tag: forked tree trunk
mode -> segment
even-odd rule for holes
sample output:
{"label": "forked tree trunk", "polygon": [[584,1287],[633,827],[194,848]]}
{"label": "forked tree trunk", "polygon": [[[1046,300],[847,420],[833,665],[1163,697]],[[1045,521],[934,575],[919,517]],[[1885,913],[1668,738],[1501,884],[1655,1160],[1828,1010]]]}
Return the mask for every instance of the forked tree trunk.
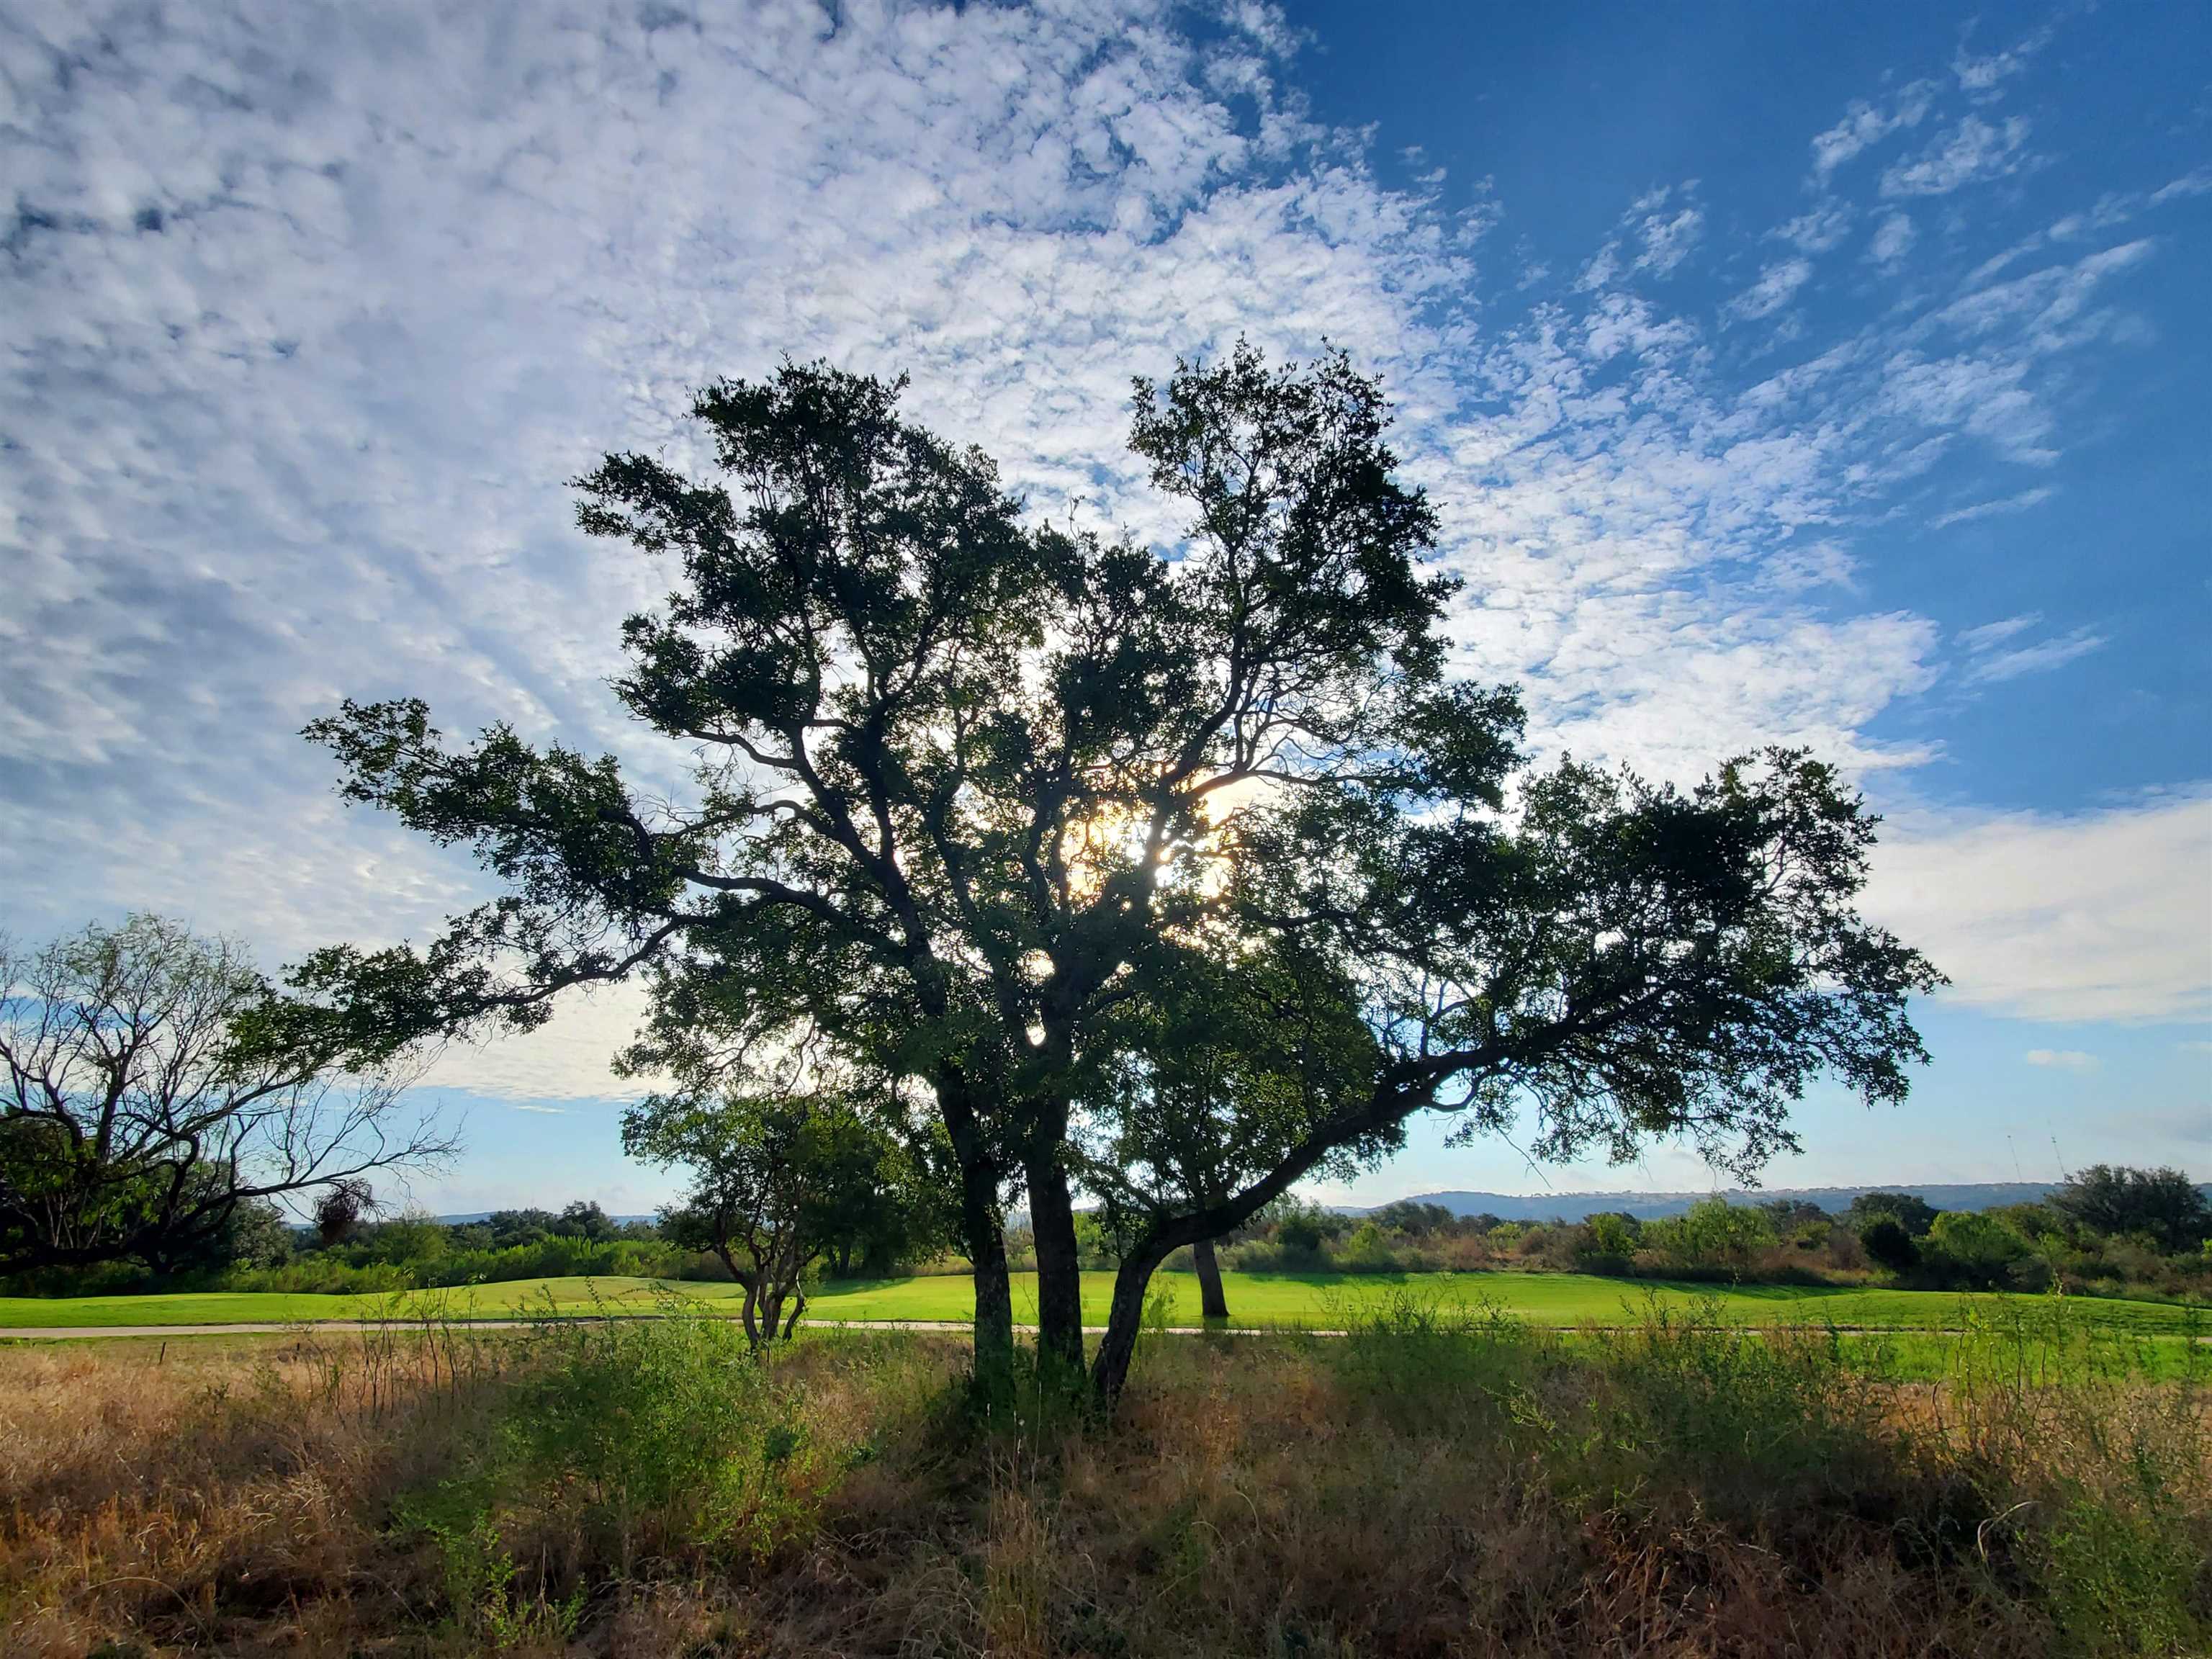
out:
{"label": "forked tree trunk", "polygon": [[1040,1367],[1073,1382],[1082,1376],[1085,1363],[1082,1323],[1080,1263],[1072,1203],[1066,1176],[1055,1159],[1048,1157],[1028,1167],[1030,1220],[1037,1261],[1038,1309],[1038,1357]]}
{"label": "forked tree trunk", "polygon": [[1194,1262],[1200,1289],[1202,1316],[1206,1319],[1226,1319],[1229,1316],[1213,1241],[1210,1238],[1198,1241],[1193,1247]]}

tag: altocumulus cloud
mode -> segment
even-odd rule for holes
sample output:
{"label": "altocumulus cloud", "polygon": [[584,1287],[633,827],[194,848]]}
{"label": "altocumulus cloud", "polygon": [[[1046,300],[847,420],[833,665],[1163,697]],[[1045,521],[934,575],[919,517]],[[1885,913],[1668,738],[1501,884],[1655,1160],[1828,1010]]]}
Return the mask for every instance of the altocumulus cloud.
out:
{"label": "altocumulus cloud", "polygon": [[[18,4],[0,22],[0,150],[18,204],[0,271],[0,530],[11,591],[0,613],[0,883],[11,926],[41,932],[140,903],[243,932],[276,956],[331,939],[416,937],[482,891],[469,868],[333,801],[327,764],[292,734],[343,696],[426,695],[448,730],[501,720],[582,746],[638,744],[605,693],[617,617],[655,596],[652,570],[575,534],[562,483],[610,447],[697,459],[678,416],[695,385],[795,356],[913,375],[912,410],[999,456],[1033,506],[1171,539],[1121,447],[1127,380],[1246,333],[1276,352],[1311,352],[1326,335],[1390,380],[1407,465],[1445,509],[1444,559],[1471,579],[1455,629],[1468,670],[1527,682],[1537,746],[1686,777],[1720,754],[1771,738],[1810,743],[1871,778],[1931,757],[1868,734],[1880,714],[1936,682],[1943,641],[1927,618],[1852,605],[1851,532],[1899,507],[1939,453],[2037,465],[2055,444],[2047,365],[2102,337],[2108,288],[2154,244],[2116,239],[2148,191],[2047,270],[1899,292],[1869,319],[1757,378],[1723,370],[1717,345],[1778,328],[1883,195],[1960,194],[2028,161],[2017,118],[1944,112],[1945,89],[1919,82],[1808,138],[1809,212],[1750,240],[1792,241],[1724,311],[1662,302],[1715,248],[1716,213],[1683,185],[1637,200],[1572,289],[1516,294],[1522,266],[1485,240],[1499,211],[1447,212],[1437,181],[1385,188],[1357,136],[1318,126],[1298,100],[1293,35],[1263,8],[1238,8],[1200,42],[1169,4],[816,8],[323,6],[292,0],[229,8]],[[2094,825],[2021,819],[1916,825],[1896,878],[1966,997],[2039,1012],[2051,988],[1997,945],[2039,914],[2017,888],[1915,886],[1962,845],[2067,849]],[[452,1050],[440,1080],[538,1101],[610,1093],[604,1059],[635,1012],[615,994],[527,1041]],[[2150,1017],[2182,1003],[2165,955],[2097,936],[2097,997],[2117,1017]],[[682,755],[644,754],[644,785],[673,787]],[[1914,248],[1892,234],[1878,258],[1905,284]],[[2125,876],[2101,900],[2147,929]],[[2114,818],[2157,829],[2197,801]],[[1861,155],[1914,143],[1871,178]]]}

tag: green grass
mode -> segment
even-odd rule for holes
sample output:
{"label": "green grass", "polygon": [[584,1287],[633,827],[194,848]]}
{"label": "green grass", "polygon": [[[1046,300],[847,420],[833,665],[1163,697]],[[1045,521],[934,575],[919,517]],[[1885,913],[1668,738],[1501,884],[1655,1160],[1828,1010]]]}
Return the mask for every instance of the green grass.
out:
{"label": "green grass", "polygon": [[[1336,1328],[1395,1296],[1409,1294],[1445,1308],[1493,1306],[1531,1324],[1562,1327],[1635,1321],[1651,1303],[1680,1309],[1717,1297],[1719,1315],[1735,1325],[1807,1323],[1929,1331],[1958,1327],[1972,1317],[2039,1304],[2045,1297],[1796,1285],[1734,1287],[1646,1283],[1577,1274],[1510,1273],[1405,1275],[1224,1274],[1224,1285],[1234,1324]],[[544,1310],[651,1311],[659,1291],[653,1280],[620,1278],[526,1280],[397,1295],[211,1292],[62,1298],[0,1297],[0,1327],[45,1328],[313,1322],[421,1316],[484,1319]],[[972,1314],[971,1285],[964,1277],[940,1276],[827,1286],[812,1297],[808,1311],[817,1320],[964,1321]],[[2097,1325],[2145,1335],[2202,1334],[2212,1329],[2203,1312],[2158,1303],[2079,1297],[2068,1299],[2072,1312]],[[1155,1279],[1172,1323],[1199,1323],[1197,1286],[1190,1274],[1162,1273]],[[681,1282],[665,1288],[735,1314],[738,1291],[726,1283]],[[1085,1274],[1085,1322],[1104,1323],[1113,1276],[1103,1272]],[[1034,1276],[1016,1276],[1017,1318],[1035,1306]]]}

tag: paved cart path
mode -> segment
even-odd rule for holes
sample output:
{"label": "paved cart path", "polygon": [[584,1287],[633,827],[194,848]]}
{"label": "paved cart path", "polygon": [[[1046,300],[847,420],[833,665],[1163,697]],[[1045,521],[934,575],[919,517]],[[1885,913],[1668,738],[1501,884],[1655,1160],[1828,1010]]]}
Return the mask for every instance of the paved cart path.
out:
{"label": "paved cart path", "polygon": [[[336,1320],[297,1322],[72,1327],[0,1327],[0,1340],[58,1340],[239,1334],[283,1334],[304,1335],[325,1332],[407,1331],[456,1328],[477,1330],[526,1329],[547,1322],[536,1320],[464,1318],[428,1322],[402,1319],[381,1322]],[[819,1320],[801,1316],[802,1328],[967,1333],[972,1328],[969,1322],[915,1320]],[[1224,1334],[1243,1335],[1291,1334],[1341,1337],[1346,1331],[1279,1326],[1225,1328]],[[1166,1328],[1170,1334],[1205,1334],[1206,1327]],[[553,1323],[588,1322],[592,1316],[556,1316]],[[1105,1326],[1085,1326],[1085,1334],[1103,1335]],[[1035,1325],[1016,1325],[1016,1331],[1035,1334]],[[624,1319],[655,1317],[652,1315],[625,1315]]]}

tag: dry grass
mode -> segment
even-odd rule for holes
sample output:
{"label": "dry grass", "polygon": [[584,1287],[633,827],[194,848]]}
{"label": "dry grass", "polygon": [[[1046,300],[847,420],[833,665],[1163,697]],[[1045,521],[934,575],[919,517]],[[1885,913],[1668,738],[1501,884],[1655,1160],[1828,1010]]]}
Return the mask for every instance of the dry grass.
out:
{"label": "dry grass", "polygon": [[[0,1648],[28,1659],[141,1653],[722,1655],[1288,1656],[2190,1653],[2212,1638],[2212,1470],[2203,1401],[2191,1388],[1966,1368],[1943,1387],[1892,1385],[1841,1367],[1815,1339],[1759,1341],[1676,1324],[1572,1346],[1509,1329],[1442,1329],[1416,1316],[1347,1341],[1165,1340],[1146,1353],[1115,1425],[1043,1401],[982,1420],[961,1402],[957,1344],[917,1336],[821,1339],[784,1358],[760,1413],[778,1525],[689,1548],[682,1462],[651,1506],[557,1436],[535,1437],[526,1469],[493,1456],[561,1366],[635,1365],[642,1349],[597,1358],[555,1337],[386,1334],[264,1345],[64,1346],[0,1352]],[[423,1522],[430,1494],[479,1530]]]}
{"label": "dry grass", "polygon": [[398,1333],[363,1333],[350,1343],[306,1340],[277,1345],[157,1343],[17,1349],[0,1356],[0,1487],[7,1509],[0,1535],[0,1612],[9,1655],[82,1656],[103,1640],[138,1641],[154,1650],[253,1650],[247,1632],[268,1626],[287,1652],[348,1654],[356,1632],[402,1622],[423,1601],[431,1565],[420,1551],[394,1548],[384,1529],[398,1494],[430,1482],[488,1423],[505,1355],[496,1346]]}

